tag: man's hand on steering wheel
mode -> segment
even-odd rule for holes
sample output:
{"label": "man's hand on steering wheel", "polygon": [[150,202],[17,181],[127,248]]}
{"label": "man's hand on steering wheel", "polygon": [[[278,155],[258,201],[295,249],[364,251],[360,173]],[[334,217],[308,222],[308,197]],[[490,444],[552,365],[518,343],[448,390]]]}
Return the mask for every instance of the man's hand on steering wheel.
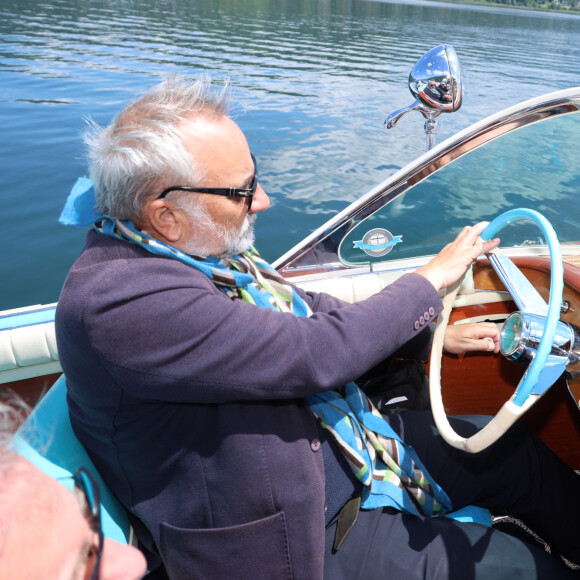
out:
{"label": "man's hand on steering wheel", "polygon": [[498,328],[494,323],[484,322],[478,323],[468,323],[448,326],[444,341],[444,350],[449,353],[454,354],[462,354],[468,352],[481,351],[498,353],[500,333]]}
{"label": "man's hand on steering wheel", "polygon": [[454,241],[447,245],[431,260],[427,264],[416,271],[432,283],[436,290],[448,287],[461,278],[468,268],[478,256],[487,252],[498,246],[500,242],[499,237],[485,242],[478,238],[489,222],[481,222],[473,226],[466,226],[460,233]]}

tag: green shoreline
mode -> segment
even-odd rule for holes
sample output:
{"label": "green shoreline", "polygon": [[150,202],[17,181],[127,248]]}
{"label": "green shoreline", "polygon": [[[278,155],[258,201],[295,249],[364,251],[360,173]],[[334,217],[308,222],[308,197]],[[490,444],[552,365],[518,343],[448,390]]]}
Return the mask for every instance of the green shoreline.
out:
{"label": "green shoreline", "polygon": [[433,0],[461,4],[467,4],[498,7],[503,8],[511,8],[525,10],[539,11],[551,13],[558,13],[565,14],[580,15],[580,1],[576,2],[576,6],[563,6],[559,3],[557,4],[558,8],[554,8],[550,7],[553,3],[548,4],[544,3],[534,3],[534,5],[525,5],[522,3],[508,3],[485,0]]}

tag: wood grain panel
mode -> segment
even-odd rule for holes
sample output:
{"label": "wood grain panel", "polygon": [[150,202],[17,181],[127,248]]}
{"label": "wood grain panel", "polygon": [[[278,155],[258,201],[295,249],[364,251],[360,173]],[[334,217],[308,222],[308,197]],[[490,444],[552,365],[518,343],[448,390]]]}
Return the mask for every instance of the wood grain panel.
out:
{"label": "wood grain panel", "polygon": [[[562,314],[561,319],[580,327],[580,266],[564,261],[564,282],[563,301],[568,304],[568,310]],[[546,258],[513,258],[513,261],[530,281],[546,301],[549,297],[550,281],[550,261]],[[505,288],[497,275],[487,260],[479,260],[474,266],[473,271],[475,287],[480,290],[489,290],[504,291]]]}

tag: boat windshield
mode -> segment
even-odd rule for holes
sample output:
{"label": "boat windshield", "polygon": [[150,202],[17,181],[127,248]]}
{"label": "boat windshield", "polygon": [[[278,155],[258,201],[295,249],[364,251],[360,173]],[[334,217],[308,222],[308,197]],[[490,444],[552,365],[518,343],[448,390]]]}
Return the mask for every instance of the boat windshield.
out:
{"label": "boat windshield", "polygon": [[[346,266],[358,266],[435,254],[455,237],[463,226],[486,220],[491,220],[507,210],[522,207],[533,209],[544,215],[553,224],[560,242],[579,241],[580,207],[580,164],[577,147],[580,142],[580,114],[564,114],[515,130],[485,144],[445,166],[410,188],[356,226],[342,240],[339,247],[339,258]],[[502,247],[544,245],[540,231],[534,224],[521,222],[503,229],[501,233]]]}

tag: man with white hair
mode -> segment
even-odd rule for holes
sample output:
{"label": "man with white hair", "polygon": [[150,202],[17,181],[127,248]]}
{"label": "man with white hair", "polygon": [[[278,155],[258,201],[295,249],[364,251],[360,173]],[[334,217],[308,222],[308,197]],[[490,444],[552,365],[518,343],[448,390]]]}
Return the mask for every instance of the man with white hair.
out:
{"label": "man with white hair", "polygon": [[75,473],[75,490],[74,495],[62,485],[41,471],[26,460],[5,447],[14,430],[17,411],[13,406],[0,402],[0,580],[138,580],[145,572],[145,561],[142,554],[134,547],[126,546],[102,537],[99,507],[94,504],[94,497],[98,498],[98,484],[88,471],[82,468]]}
{"label": "man with white hair", "polygon": [[[252,249],[255,214],[268,208],[269,200],[259,182],[256,161],[240,128],[228,115],[226,95],[203,80],[192,83],[177,77],[155,87],[125,108],[105,130],[94,126],[88,137],[91,179],[78,180],[60,220],[77,225],[95,224],[63,287],[56,315],[58,349],[67,380],[71,424],[108,485],[125,506],[148,559],[150,578],[407,578],[512,578],[519,574],[567,575],[558,561],[535,548],[480,523],[461,523],[441,515],[471,505],[511,511],[552,541],[556,549],[580,560],[579,546],[562,532],[580,516],[576,475],[519,425],[489,451],[473,457],[449,448],[436,433],[430,412],[407,412],[382,418],[353,381],[393,354],[424,358],[430,341],[429,323],[442,310],[438,290],[456,282],[477,256],[498,246],[499,240],[483,242],[478,238],[486,224],[467,227],[433,261],[363,302],[350,305],[325,294],[306,293],[288,283]],[[498,350],[498,332],[493,324],[452,326],[444,345],[451,352]],[[472,433],[483,420],[456,420],[453,425],[462,434]]]}

